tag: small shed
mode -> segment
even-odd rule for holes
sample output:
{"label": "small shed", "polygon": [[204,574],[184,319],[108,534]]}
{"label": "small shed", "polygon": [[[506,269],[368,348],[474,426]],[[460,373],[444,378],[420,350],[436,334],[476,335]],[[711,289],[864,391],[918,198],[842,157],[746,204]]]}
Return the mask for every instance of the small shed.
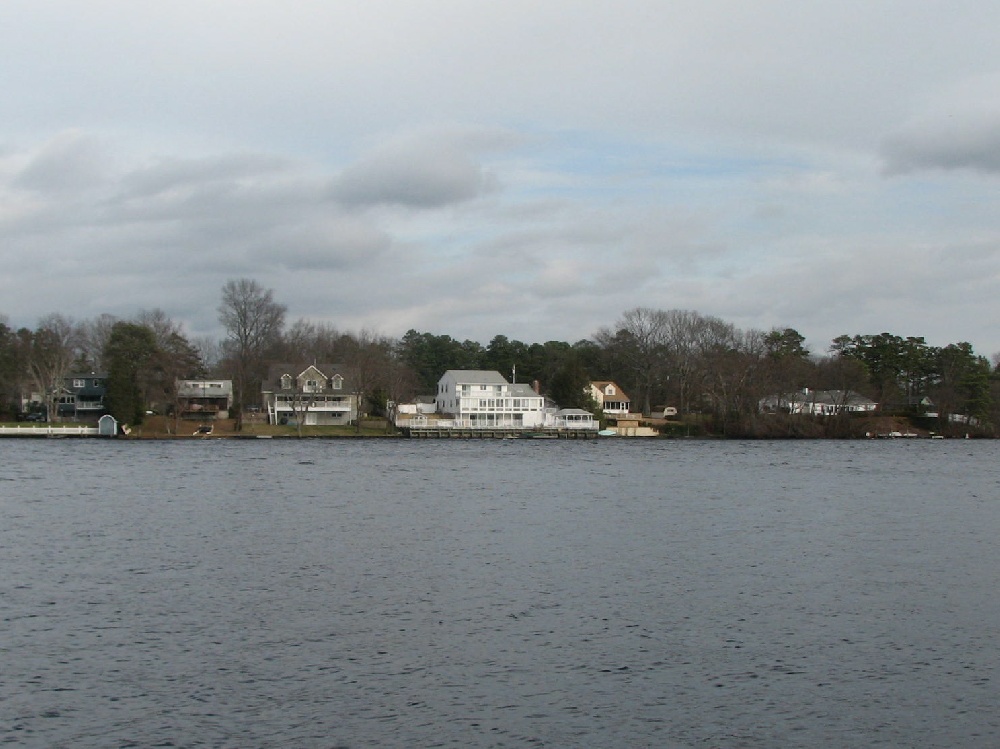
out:
{"label": "small shed", "polygon": [[118,425],[116,419],[109,414],[105,414],[98,420],[98,433],[100,436],[113,437],[117,436],[118,432]]}

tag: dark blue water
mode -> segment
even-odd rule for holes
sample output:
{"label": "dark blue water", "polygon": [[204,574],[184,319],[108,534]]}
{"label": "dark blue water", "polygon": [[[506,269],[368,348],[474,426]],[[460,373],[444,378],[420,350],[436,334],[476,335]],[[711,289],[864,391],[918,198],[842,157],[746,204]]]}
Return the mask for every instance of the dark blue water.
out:
{"label": "dark blue water", "polygon": [[958,747],[1000,747],[1000,540],[1000,444],[992,442],[330,441],[230,441],[131,443],[79,440],[1,441],[0,454],[0,743],[28,747]]}

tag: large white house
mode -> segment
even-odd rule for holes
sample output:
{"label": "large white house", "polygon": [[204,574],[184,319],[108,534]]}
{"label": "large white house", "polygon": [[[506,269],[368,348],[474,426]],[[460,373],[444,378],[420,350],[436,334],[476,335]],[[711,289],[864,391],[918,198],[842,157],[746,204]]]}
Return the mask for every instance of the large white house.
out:
{"label": "large white house", "polygon": [[303,425],[347,425],[357,418],[357,399],[347,386],[344,377],[331,365],[324,365],[322,370],[316,365],[300,366],[284,365],[271,366],[268,377],[261,389],[269,423],[274,424],[296,423],[301,420]]}
{"label": "large white house", "polygon": [[546,419],[545,399],[527,384],[510,384],[498,371],[470,370],[448,370],[438,382],[435,403],[437,412],[451,417],[455,426],[462,428],[527,428],[544,427]]}

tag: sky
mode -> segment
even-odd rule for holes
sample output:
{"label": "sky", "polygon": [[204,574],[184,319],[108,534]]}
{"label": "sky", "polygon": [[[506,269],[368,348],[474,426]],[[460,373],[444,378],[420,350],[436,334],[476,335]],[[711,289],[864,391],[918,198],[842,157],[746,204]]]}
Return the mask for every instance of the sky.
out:
{"label": "sky", "polygon": [[221,336],[217,308],[227,279],[254,278],[288,308],[288,317],[391,336],[415,330],[487,343],[495,334],[529,342],[587,339],[634,307],[693,310],[747,328],[795,327],[819,355],[838,334],[890,333],[925,337],[930,346],[969,340],[984,357],[1000,351],[1000,3],[963,0],[844,0],[834,4],[795,0],[504,0],[364,0],[172,0],[168,3],[103,0],[4,0],[0,15],[0,315],[17,327],[56,312],[82,320],[160,308],[195,336]]}

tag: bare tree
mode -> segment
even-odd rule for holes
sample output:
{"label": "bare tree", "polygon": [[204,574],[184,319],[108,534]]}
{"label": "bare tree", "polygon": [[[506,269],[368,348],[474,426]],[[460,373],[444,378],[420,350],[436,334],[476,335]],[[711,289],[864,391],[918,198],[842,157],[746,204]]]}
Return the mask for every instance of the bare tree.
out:
{"label": "bare tree", "polygon": [[663,311],[642,307],[638,307],[624,313],[614,329],[603,328],[594,336],[598,344],[612,352],[613,356],[620,360],[629,373],[632,383],[639,389],[643,415],[649,415],[651,411],[651,395],[655,386],[664,373],[667,348],[667,315]]}
{"label": "bare tree", "polygon": [[386,402],[386,432],[391,432],[395,427],[396,418],[399,404],[413,397],[419,387],[419,381],[414,371],[403,360],[398,343],[393,345],[385,363],[383,374],[382,386],[385,392]]}
{"label": "bare tree", "polygon": [[357,431],[361,430],[362,417],[366,411],[367,400],[380,387],[384,386],[392,351],[392,341],[371,331],[362,331],[353,338],[355,350],[345,355],[344,364],[358,403]]}
{"label": "bare tree", "polygon": [[279,341],[284,324],[286,307],[274,301],[272,291],[264,288],[253,279],[228,280],[222,290],[222,301],[218,309],[219,319],[227,333],[225,347],[232,366],[235,393],[238,406],[237,429],[242,425],[241,411],[247,404],[248,395],[256,385],[257,392],[263,378],[267,352]]}
{"label": "bare tree", "polygon": [[64,316],[54,314],[42,318],[32,338],[28,364],[30,378],[46,407],[50,421],[58,420],[58,405],[65,386],[65,379],[71,373],[79,348],[81,338],[79,326]]}
{"label": "bare tree", "polygon": [[217,374],[223,358],[222,346],[218,340],[210,336],[197,336],[190,339],[190,344],[197,353],[207,374],[210,376]]}
{"label": "bare tree", "polygon": [[299,319],[290,326],[283,337],[281,358],[291,361],[332,361],[336,362],[345,361],[347,357],[353,353],[356,347],[356,340],[349,334],[343,333],[331,323],[315,322]]}
{"label": "bare tree", "polygon": [[87,361],[94,372],[101,372],[106,371],[106,364],[103,360],[103,354],[109,342],[113,326],[118,320],[114,315],[104,313],[94,319],[80,324],[80,355]]}

